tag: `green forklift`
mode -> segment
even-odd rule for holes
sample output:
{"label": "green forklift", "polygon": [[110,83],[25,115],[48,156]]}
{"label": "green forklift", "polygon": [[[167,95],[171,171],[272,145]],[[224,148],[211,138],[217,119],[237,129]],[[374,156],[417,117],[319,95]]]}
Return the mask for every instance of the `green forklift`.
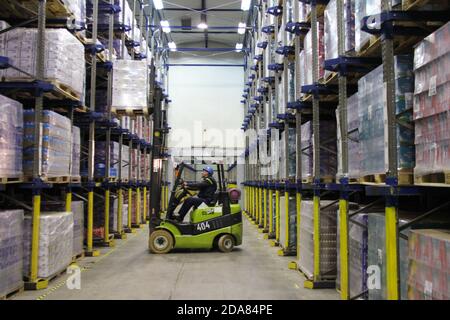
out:
{"label": "green forklift", "polygon": [[182,174],[186,164],[182,163],[177,166],[175,173],[175,181],[172,188],[166,213],[159,210],[151,218],[149,224],[150,228],[149,243],[149,249],[151,253],[160,254],[168,253],[174,249],[217,249],[223,252],[231,252],[234,247],[242,244],[242,235],[243,231],[242,222],[242,213],[239,203],[234,198],[231,202],[226,186],[223,164],[217,164],[218,182],[218,190],[214,204],[210,205],[203,204],[191,212],[190,217],[190,221],[186,223],[176,221],[173,217],[175,209],[184,201],[188,198],[193,195],[190,190],[184,187]]}

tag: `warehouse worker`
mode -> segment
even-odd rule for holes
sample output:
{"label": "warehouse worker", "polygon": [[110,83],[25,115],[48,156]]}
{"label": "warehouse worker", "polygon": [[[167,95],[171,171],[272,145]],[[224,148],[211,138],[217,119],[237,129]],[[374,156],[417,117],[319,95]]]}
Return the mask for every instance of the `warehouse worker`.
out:
{"label": "warehouse worker", "polygon": [[192,207],[197,208],[200,204],[205,203],[208,205],[213,205],[214,197],[215,193],[217,189],[217,183],[213,177],[214,170],[208,166],[202,170],[202,181],[198,183],[189,183],[185,182],[184,186],[189,189],[199,190],[198,196],[191,197],[185,200],[178,214],[179,214],[178,221],[181,222]]}

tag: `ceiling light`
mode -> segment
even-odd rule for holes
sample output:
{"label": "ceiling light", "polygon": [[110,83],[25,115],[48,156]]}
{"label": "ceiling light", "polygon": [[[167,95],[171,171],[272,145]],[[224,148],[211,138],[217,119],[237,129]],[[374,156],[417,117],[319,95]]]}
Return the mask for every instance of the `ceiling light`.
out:
{"label": "ceiling light", "polygon": [[171,41],[173,42],[169,42],[168,45],[169,49],[172,51],[176,51],[177,46],[176,46],[175,42]]}
{"label": "ceiling light", "polygon": [[237,50],[235,51],[241,51],[243,48],[243,44],[241,43],[236,43],[235,49]]}
{"label": "ceiling light", "polygon": [[163,1],[161,0],[153,0],[153,2],[155,9],[159,10],[163,9],[164,5],[163,7]]}
{"label": "ceiling light", "polygon": [[170,33],[171,31],[169,21],[165,20],[163,20],[160,22],[162,29],[162,31],[165,33]]}
{"label": "ceiling light", "polygon": [[208,27],[208,25],[204,22],[200,22],[202,23],[198,24],[197,28],[200,29],[207,29]]}
{"label": "ceiling light", "polygon": [[251,1],[252,0],[242,0],[241,6],[241,10],[246,11],[248,11],[250,9]]}
{"label": "ceiling light", "polygon": [[240,22],[238,25],[238,34],[245,34],[246,28],[246,23]]}

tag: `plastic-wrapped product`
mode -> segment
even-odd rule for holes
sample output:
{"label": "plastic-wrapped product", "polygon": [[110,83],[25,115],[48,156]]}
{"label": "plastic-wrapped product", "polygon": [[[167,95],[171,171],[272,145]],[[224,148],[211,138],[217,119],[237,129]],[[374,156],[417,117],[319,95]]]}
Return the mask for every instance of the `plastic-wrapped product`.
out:
{"label": "plastic-wrapped product", "polygon": [[449,107],[450,93],[449,94],[450,80],[450,22],[449,22],[419,43],[415,50],[414,55],[415,91],[414,92],[414,120],[440,113],[448,111]]}
{"label": "plastic-wrapped product", "polygon": [[76,177],[80,176],[80,161],[81,145],[80,130],[77,126],[72,126],[72,149],[71,168],[70,170],[71,176]]}
{"label": "plastic-wrapped product", "polygon": [[310,5],[303,2],[299,2],[299,21],[302,22],[306,22],[311,9],[310,10]]}
{"label": "plastic-wrapped product", "polygon": [[288,102],[294,102],[296,98],[295,95],[295,70],[295,62],[293,61],[289,61],[288,64]]}
{"label": "plastic-wrapped product", "polygon": [[[358,94],[355,94],[347,99],[347,118],[348,140],[348,178],[358,178],[360,174],[361,154],[359,142],[359,128],[358,105],[359,101],[358,98]],[[338,154],[342,153],[341,152],[340,146],[341,140],[340,131],[340,127],[338,124],[338,144],[337,142]],[[342,174],[342,167],[340,161],[341,159],[339,155],[338,159],[338,170],[339,174]],[[336,111],[336,119],[339,120],[339,107]]]}
{"label": "plastic-wrapped product", "polygon": [[[337,159],[336,122],[333,120],[320,120],[320,145],[326,148],[320,148],[320,173],[321,177],[335,177],[337,170]],[[312,122],[309,121],[302,125],[301,133],[302,153],[302,178],[312,177],[313,173],[313,133]]]}
{"label": "plastic-wrapped product", "polygon": [[[47,278],[52,276],[59,272],[63,271],[72,261],[73,245],[73,228],[74,222],[72,212],[41,212],[40,219],[39,249],[38,268],[38,278]],[[25,215],[24,234],[24,275],[29,277],[31,250],[32,220],[31,215]]]}
{"label": "plastic-wrapped product", "polygon": [[[99,239],[103,239],[105,230],[104,231],[105,221],[105,203],[104,199],[97,199],[94,204],[94,227],[93,232],[94,238]],[[116,229],[117,213],[117,196],[111,194],[110,197],[109,223],[109,232],[112,233]]]}
{"label": "plastic-wrapped product", "polygon": [[147,78],[148,74],[147,69],[147,65],[145,61],[125,60],[116,60],[113,69],[113,85],[112,104],[114,108],[121,109],[143,109],[147,107],[147,83]]}
{"label": "plastic-wrapped product", "polygon": [[[385,121],[386,117],[384,100],[383,67],[380,66],[359,80],[358,85],[358,89],[359,105],[358,109],[359,119],[359,136],[361,155],[360,175],[380,174],[387,172],[387,165],[385,162]],[[395,56],[396,105],[397,119],[405,124],[397,126],[397,142],[398,162],[397,167],[400,169],[412,169],[415,164],[414,133],[414,128],[412,125],[412,104],[411,99],[414,82],[412,71],[411,56]]]}
{"label": "plastic-wrapped product", "polygon": [[128,181],[129,177],[129,147],[125,145],[123,145],[122,148],[122,166],[121,177],[122,181]]}
{"label": "plastic-wrapped product", "polygon": [[[296,241],[297,233],[297,227],[296,223],[297,217],[296,198],[295,194],[289,194],[288,198],[288,214],[286,214],[285,199],[284,193],[280,198],[280,242],[284,248],[295,252],[297,248],[296,247],[297,239]],[[288,219],[287,223],[288,227],[288,245],[289,246],[285,247],[286,241],[286,219]]]}
{"label": "plastic-wrapped product", "polygon": [[296,174],[296,132],[295,128],[289,128],[288,133],[288,166],[287,171],[288,177],[293,178],[295,178]]}
{"label": "plastic-wrapped product", "polygon": [[408,242],[409,261],[408,276],[408,300],[450,300],[450,270],[449,266],[450,248],[450,230],[444,230],[422,229],[424,230],[412,230]]}
{"label": "plastic-wrapped product", "polygon": [[0,296],[4,296],[18,289],[23,286],[23,224],[24,214],[23,210],[2,210],[0,213]]}
{"label": "plastic-wrapped product", "polygon": [[[330,0],[324,12],[325,24],[325,33],[324,37],[325,47],[325,60],[333,59],[338,57],[338,40],[337,33],[338,35],[337,14],[337,0]],[[354,51],[355,39],[355,0],[344,0],[343,8],[344,12],[345,34],[345,52],[350,52]]]}
{"label": "plastic-wrapped product", "polygon": [[361,30],[363,17],[377,14],[381,12],[381,0],[355,0],[355,47],[356,51],[361,51],[363,48],[369,41],[371,35]]}
{"label": "plastic-wrapped product", "polygon": [[450,169],[450,112],[446,111],[429,117],[419,119],[415,121],[415,127],[416,133],[415,137],[416,151],[416,166],[414,171],[416,175],[420,176],[425,174],[438,173],[443,172]]}
{"label": "plastic-wrapped product", "polygon": [[[336,215],[337,205],[332,205],[320,212],[320,277],[336,278],[336,264],[337,256],[336,247],[337,225]],[[300,250],[299,265],[300,269],[306,274],[308,278],[312,278],[314,270],[314,226],[313,201],[309,200],[302,200],[301,204],[300,219],[300,233],[299,246],[298,250]],[[325,206],[330,205],[332,201],[322,200],[320,206]]]}
{"label": "plastic-wrapped product", "polygon": [[127,203],[124,196],[124,202],[122,206],[122,222],[123,226],[128,226],[128,205],[129,207],[128,201]]}
{"label": "plastic-wrapped product", "polygon": [[71,207],[73,214],[74,225],[73,228],[73,256],[79,255],[79,254],[83,253],[84,235],[84,201],[72,201]]}
{"label": "plastic-wrapped product", "polygon": [[[72,149],[72,141],[71,124],[69,119],[52,111],[44,110],[42,113],[42,139],[39,147],[41,150],[41,176],[49,178],[66,176],[70,176],[70,164]],[[33,172],[33,159],[35,147],[34,140],[34,109],[24,110],[24,130],[23,153],[23,157],[24,175],[31,176]]]}
{"label": "plastic-wrapped product", "polygon": [[[313,60],[312,37],[312,31],[309,31],[306,36],[304,40],[305,61],[304,62],[303,69],[306,77],[305,81],[307,85],[309,84],[313,84],[313,77],[312,72]],[[318,79],[324,78],[324,22],[323,17],[318,19],[317,26],[318,48]]]}
{"label": "plastic-wrapped product", "polygon": [[137,157],[138,152],[136,149],[132,149],[131,152],[131,173],[131,180],[136,180],[138,176],[137,165],[138,159],[138,155]]}
{"label": "plastic-wrapped product", "polygon": [[[368,265],[367,261],[368,249],[368,233],[367,229],[368,219],[368,214],[358,214],[352,217],[352,220],[356,221],[362,225],[359,225],[358,225],[349,221],[348,237],[349,267],[350,295],[352,297],[356,297],[367,290],[367,269]],[[337,274],[336,285],[340,290],[340,232],[338,227],[337,232]],[[350,208],[355,207],[350,210],[350,213],[360,208],[357,204],[350,204]],[[367,293],[361,297],[365,300],[367,297]],[[339,209],[338,211],[338,226],[339,224]],[[366,228],[362,227],[363,224]]]}
{"label": "plastic-wrapped product", "polygon": [[[106,152],[107,146],[106,142],[102,141],[96,142],[95,163],[95,171],[94,175],[97,177],[105,177],[106,159]],[[110,172],[109,177],[117,177],[118,168],[119,146],[117,142],[112,141],[110,144]]]}
{"label": "plastic-wrapped product", "polygon": [[23,173],[22,156],[23,126],[23,111],[22,104],[14,100],[8,98],[0,94],[0,177],[20,177]]}
{"label": "plastic-wrapped product", "polygon": [[[71,88],[77,94],[82,98],[85,73],[85,53],[83,45],[70,32],[65,29],[46,29],[45,46],[45,72],[44,76],[46,80],[56,81]],[[37,29],[25,28],[18,28],[0,35],[0,42],[4,43],[6,55],[10,60],[12,65],[30,74],[35,74],[36,69],[37,37]],[[22,79],[30,79],[27,75],[12,68],[8,68],[1,73],[7,80]]]}

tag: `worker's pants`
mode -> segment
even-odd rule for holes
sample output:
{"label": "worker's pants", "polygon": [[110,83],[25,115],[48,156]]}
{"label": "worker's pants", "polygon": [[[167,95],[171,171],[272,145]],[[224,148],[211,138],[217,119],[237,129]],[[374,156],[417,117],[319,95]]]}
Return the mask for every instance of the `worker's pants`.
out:
{"label": "worker's pants", "polygon": [[206,202],[205,199],[199,198],[195,196],[193,197],[191,197],[185,200],[181,208],[178,213],[180,218],[179,218],[182,222],[185,216],[189,211],[192,207],[198,208],[197,207],[204,202]]}

